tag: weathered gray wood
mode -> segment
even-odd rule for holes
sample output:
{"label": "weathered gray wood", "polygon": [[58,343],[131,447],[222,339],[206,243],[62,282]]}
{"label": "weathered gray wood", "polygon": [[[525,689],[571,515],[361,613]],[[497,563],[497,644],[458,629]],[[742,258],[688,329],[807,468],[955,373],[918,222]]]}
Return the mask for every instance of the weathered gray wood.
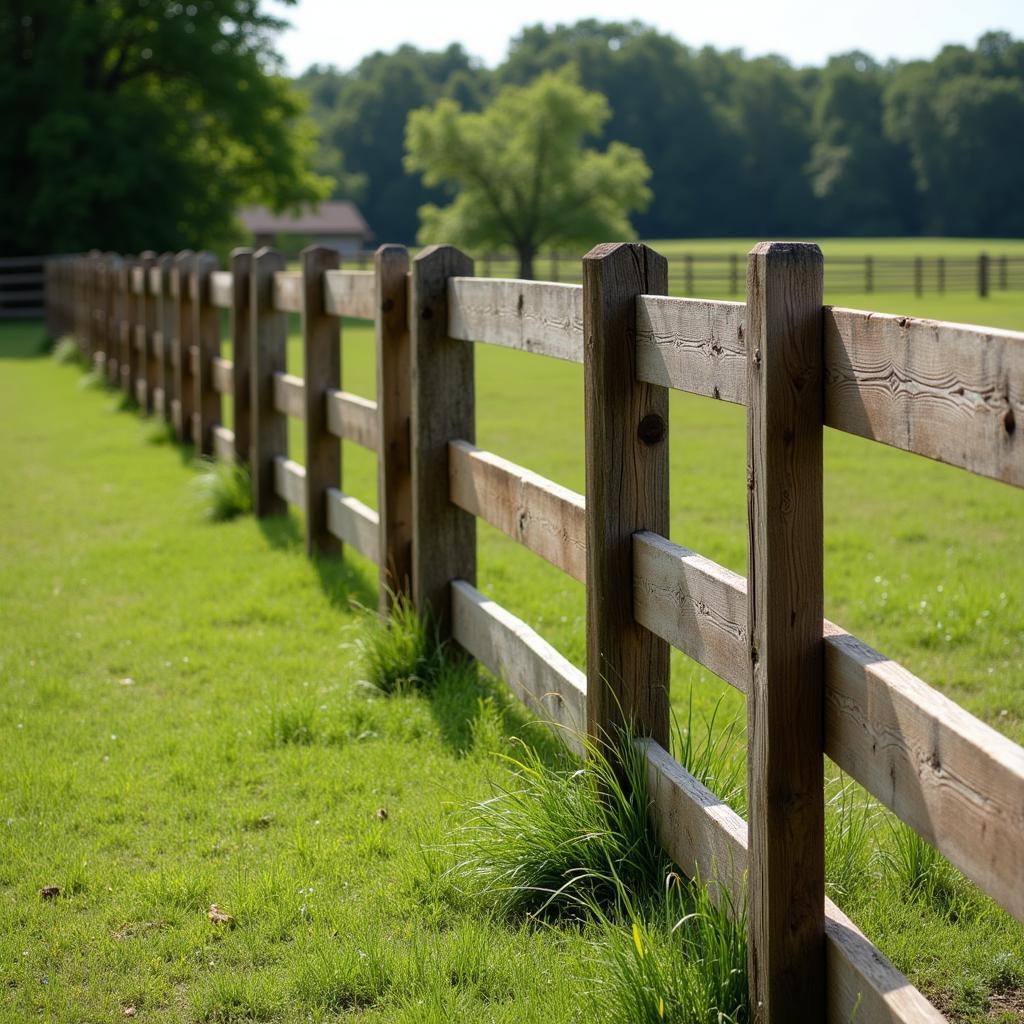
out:
{"label": "weathered gray wood", "polygon": [[449,331],[452,337],[504,346],[575,362],[583,361],[583,291],[581,286],[519,280],[479,278],[454,278],[449,283]]}
{"label": "weathered gray wood", "polygon": [[448,442],[454,439],[475,440],[474,363],[472,343],[451,338],[448,333],[447,282],[451,277],[472,275],[473,261],[451,246],[432,246],[422,250],[412,262],[410,325],[412,374],[412,419],[411,438],[413,506],[412,594],[416,610],[433,618],[442,638],[451,635],[450,582],[458,578],[476,584],[476,529],[475,518],[449,501]]}
{"label": "weathered gray wood", "polygon": [[323,283],[323,298],[324,308],[329,314],[371,320],[376,318],[375,275],[373,271],[360,271],[332,270],[325,275]]}
{"label": "weathered gray wood", "polygon": [[[729,806],[699,782],[654,741],[638,740],[646,754],[653,823],[661,844],[689,877],[700,877],[716,893],[724,889],[729,894],[734,911],[744,905],[742,878],[748,867],[747,825]],[[827,997],[821,1016],[800,1015],[793,1020],[823,1019],[828,1024],[859,1022],[874,1024],[944,1024],[945,1019],[829,899],[825,899],[823,916],[824,954]]]}
{"label": "weathered gray wood", "polygon": [[830,426],[1019,486],[1024,486],[1024,333],[991,329],[828,307],[824,313],[825,363],[825,423]]}
{"label": "weathered gray wood", "polygon": [[273,400],[276,411],[286,416],[290,416],[297,419],[303,419],[306,412],[305,397],[305,382],[303,378],[287,373],[279,372],[274,374],[273,387]]}
{"label": "weathered gray wood", "polygon": [[332,487],[326,493],[327,527],[338,540],[351,546],[362,555],[379,565],[379,522],[378,513],[357,499]]}
{"label": "weathered gray wood", "polygon": [[273,283],[273,304],[276,311],[301,313],[303,300],[302,274],[298,271],[290,271],[282,270],[275,273]]}
{"label": "weathered gray wood", "polygon": [[649,296],[642,296],[637,301],[637,377],[642,380],[695,394],[741,404],[746,403],[746,348],[743,335],[745,311],[744,303]]}
{"label": "weathered gray wood", "polygon": [[213,385],[213,360],[220,357],[220,313],[210,300],[210,280],[217,266],[217,259],[212,253],[200,252],[194,257],[191,281],[194,345],[196,353],[193,434],[194,443],[200,455],[211,457],[214,453],[213,427],[221,421],[221,396]]}
{"label": "weathered gray wood", "polygon": [[212,385],[217,394],[232,394],[234,386],[234,369],[232,361],[218,356],[213,359],[211,365]]}
{"label": "weathered gray wood", "polygon": [[749,654],[747,635],[746,583],[743,578],[699,555],[651,532],[638,532],[633,538],[634,578],[633,592],[634,614],[640,624],[744,692],[748,688]]}
{"label": "weathered gray wood", "polygon": [[305,467],[299,463],[280,455],[274,458],[273,465],[273,481],[276,494],[282,501],[292,504],[305,512]]}
{"label": "weathered gray wood", "polygon": [[235,462],[234,434],[230,429],[222,425],[214,425],[213,430],[213,439],[214,455],[219,461],[230,462]]}
{"label": "weathered gray wood", "polygon": [[250,325],[251,329],[250,372],[251,395],[250,470],[252,478],[254,514],[258,517],[280,514],[286,510],[286,503],[279,497],[275,484],[275,459],[287,454],[287,417],[278,411],[275,402],[275,382],[277,375],[284,373],[286,364],[287,316],[273,308],[274,275],[285,266],[284,256],[272,249],[262,248],[253,255],[250,282]]}
{"label": "weathered gray wood", "polygon": [[210,303],[214,306],[221,309],[232,309],[234,300],[233,291],[233,279],[231,271],[217,271],[211,274],[210,283]]}
{"label": "weathered gray wood", "polygon": [[408,297],[409,256],[405,246],[383,245],[375,253],[374,308],[377,396],[373,445],[378,454],[379,552],[379,610],[383,616],[389,612],[395,600],[411,596],[413,511],[410,436],[412,393]]}
{"label": "weathered gray wood", "polygon": [[250,460],[250,441],[253,421],[252,402],[251,361],[252,339],[251,314],[252,309],[251,284],[253,249],[243,247],[234,249],[231,254],[232,298],[230,325],[233,372],[233,427],[236,460],[248,464]]}
{"label": "weathered gray wood", "polygon": [[157,392],[154,405],[166,422],[173,423],[174,375],[171,351],[175,336],[177,315],[176,302],[171,292],[174,258],[173,253],[164,253],[158,258],[155,273],[157,304],[157,329],[154,339],[157,362]]}
{"label": "weathered gray wood", "polygon": [[336,249],[310,245],[302,251],[302,332],[304,355],[304,409],[306,512],[305,542],[307,555],[340,553],[341,547],[337,538],[328,530],[326,491],[341,487],[342,447],[328,429],[327,393],[339,390],[341,382],[341,340],[340,319],[324,309],[324,274],[338,268],[339,257]]}
{"label": "weathered gray wood", "polygon": [[586,516],[583,496],[496,455],[479,449],[464,440],[449,442],[449,473],[451,501],[460,508],[483,519],[547,561],[581,582],[586,580]]}
{"label": "weathered gray wood", "polygon": [[798,243],[760,243],[750,254],[747,279],[748,451],[748,617],[751,683],[748,694],[749,903],[749,971],[752,1015],[757,1024],[789,1024],[796,1019],[820,1019],[825,1007],[822,903],[824,898],[823,687],[822,349],[821,345],[823,262],[818,246]]}
{"label": "weathered gray wood", "polygon": [[667,264],[665,259],[644,245],[606,244],[595,247],[583,258],[584,374],[586,442],[586,532],[588,731],[597,739],[609,738],[620,725],[667,744],[669,646],[634,619],[632,534],[643,529],[663,535],[668,533],[668,394],[666,388],[641,382],[636,377],[636,296],[667,292]]}
{"label": "weathered gray wood", "polygon": [[[353,442],[376,453],[378,449],[379,430],[378,419],[378,404],[374,401],[342,390],[333,390],[326,393],[327,429],[333,436]],[[406,421],[406,434],[408,434],[408,421]]]}
{"label": "weathered gray wood", "polygon": [[173,378],[172,419],[177,439],[183,443],[191,443],[194,406],[194,383],[191,371],[190,358],[194,327],[192,313],[191,290],[188,283],[195,254],[189,249],[175,254],[172,273],[172,291],[175,301],[175,324],[171,355]]}
{"label": "weathered gray wood", "polygon": [[578,754],[583,754],[586,723],[586,680],[585,675],[521,620],[464,581],[455,581],[452,585],[452,614],[454,639],[467,651],[505,682],[522,703],[542,719],[569,748]]}

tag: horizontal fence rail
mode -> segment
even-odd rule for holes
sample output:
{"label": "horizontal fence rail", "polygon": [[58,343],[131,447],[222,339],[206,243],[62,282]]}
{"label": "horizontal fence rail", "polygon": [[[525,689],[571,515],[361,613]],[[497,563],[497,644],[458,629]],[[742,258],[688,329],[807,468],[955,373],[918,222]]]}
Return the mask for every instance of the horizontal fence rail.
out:
{"label": "horizontal fence rail", "polygon": [[[695,257],[667,264],[644,246],[599,246],[553,283],[487,278],[498,260],[473,261],[450,247],[431,247],[413,259],[398,245],[378,249],[372,269],[340,269],[329,250],[306,249],[301,271],[289,271],[274,250],[236,250],[227,272],[205,253],[57,258],[46,263],[49,329],[74,336],[89,361],[204,454],[249,465],[257,516],[294,507],[305,515],[308,552],[329,555],[348,545],[378,566],[382,613],[404,594],[449,638],[498,676],[577,753],[629,720],[647,765],[653,828],[681,870],[748,909],[754,1019],[935,1023],[945,1019],[823,893],[822,753],[1020,921],[1024,916],[1024,751],[904,668],[820,615],[822,533],[820,514],[821,432],[827,426],[1016,486],[1024,486],[1024,450],[1016,427],[1024,413],[1024,334],[822,305],[820,288],[862,273],[876,291],[909,269],[919,289],[936,276],[951,290],[966,272],[953,261],[822,261],[816,247],[765,242],[743,266],[734,257],[717,258],[732,293],[746,292],[744,302],[666,296],[675,278],[698,284],[705,270]],[[745,578],[668,539],[667,393],[670,388],[747,408],[751,591]],[[586,396],[587,494],[576,493],[475,444],[473,353],[478,342],[582,364]],[[745,695],[750,707],[748,822],[676,762],[667,747],[668,648],[682,651]],[[587,666],[582,672],[524,622],[476,589],[476,520],[485,521],[588,588]],[[374,321],[378,394],[368,399],[341,389],[341,317]],[[343,491],[340,439],[378,453],[378,512]],[[781,731],[774,723],[800,678],[817,700]],[[290,317],[299,317],[306,376],[288,374],[285,354]],[[1012,286],[1012,262],[978,261],[989,287]],[[304,425],[307,465],[287,454],[287,417]],[[814,813],[793,817],[784,802],[799,792]],[[228,311],[230,357],[221,353],[220,311]],[[221,423],[220,399],[232,397],[234,430]],[[782,628],[801,617],[802,640]]]}

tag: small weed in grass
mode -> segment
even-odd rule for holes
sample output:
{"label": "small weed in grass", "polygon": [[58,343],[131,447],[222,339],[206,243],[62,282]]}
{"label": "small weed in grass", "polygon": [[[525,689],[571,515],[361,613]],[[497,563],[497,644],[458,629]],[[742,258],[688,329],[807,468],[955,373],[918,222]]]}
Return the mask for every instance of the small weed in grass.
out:
{"label": "small weed in grass", "polygon": [[358,642],[368,683],[387,695],[431,688],[449,663],[444,646],[439,638],[435,627],[428,621],[418,615],[408,599],[400,596],[395,602],[390,616],[385,622],[372,615],[367,615],[365,637]]}
{"label": "small weed in grass", "polygon": [[192,1001],[194,1016],[203,1024],[232,1024],[243,1021],[269,1021],[274,1019],[278,1012],[280,1004],[275,992],[276,980],[262,973],[224,971],[211,975],[193,995]]}
{"label": "small weed in grass", "polygon": [[103,368],[95,368],[88,371],[81,376],[78,381],[78,387],[83,390],[110,390],[112,386],[109,381]]}
{"label": "small weed in grass", "polygon": [[204,517],[212,522],[223,522],[251,512],[251,480],[247,468],[239,464],[208,460],[202,460],[202,471],[194,483],[195,494]]}
{"label": "small weed in grass", "polygon": [[268,744],[272,747],[280,747],[290,745],[308,745],[314,743],[319,735],[318,709],[312,701],[295,701],[271,707],[268,712],[267,729]]}
{"label": "small weed in grass", "polygon": [[176,440],[173,425],[165,420],[158,420],[147,424],[143,437],[144,443],[153,446],[164,446],[174,444]]}
{"label": "small weed in grass", "polygon": [[77,343],[72,338],[65,336],[56,340],[51,353],[52,358],[59,364],[79,364],[83,362],[82,353]]}
{"label": "small weed in grass", "polygon": [[312,1009],[337,1013],[366,1010],[379,1002],[391,987],[393,971],[392,956],[381,936],[376,934],[371,936],[330,937],[314,941],[303,953],[293,984],[292,993],[299,1005]]}
{"label": "small weed in grass", "polygon": [[[700,880],[688,883],[673,875],[666,886],[662,906],[652,913],[630,911],[630,928],[602,917],[602,938],[599,944],[597,977],[607,979],[598,999],[605,1020],[658,1024],[742,1024],[749,1019],[746,924],[742,908],[735,906],[725,889],[719,891],[716,903]],[[624,888],[621,899],[628,908],[631,894]]]}
{"label": "small weed in grass", "polygon": [[884,863],[894,888],[906,896],[920,900],[937,912],[954,920],[972,913],[972,905],[979,902],[976,894],[957,870],[945,860],[937,850],[907,825],[897,821],[892,826],[892,842],[884,857]]}

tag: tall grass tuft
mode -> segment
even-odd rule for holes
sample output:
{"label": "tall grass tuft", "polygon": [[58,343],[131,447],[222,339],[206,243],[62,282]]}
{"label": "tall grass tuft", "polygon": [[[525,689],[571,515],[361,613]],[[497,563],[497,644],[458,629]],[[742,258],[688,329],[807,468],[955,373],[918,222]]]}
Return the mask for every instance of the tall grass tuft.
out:
{"label": "tall grass tuft", "polygon": [[520,755],[503,757],[512,771],[507,783],[495,786],[495,796],[473,806],[455,841],[459,862],[454,872],[469,893],[503,916],[533,915],[545,917],[586,916],[588,907],[609,908],[618,907],[623,890],[642,903],[657,899],[670,867],[647,822],[648,794],[644,753],[627,742],[613,751],[588,741],[588,757],[583,766],[569,759],[553,766],[525,744]]}
{"label": "tall grass tuft", "polygon": [[51,356],[58,364],[80,364],[84,363],[83,355],[77,343],[70,336],[64,336],[56,340],[51,352]]}
{"label": "tall grass tuft", "polygon": [[203,459],[201,473],[194,481],[194,491],[204,518],[212,522],[223,522],[251,512],[251,482],[249,472],[244,465]]}
{"label": "tall grass tuft", "polygon": [[745,766],[738,737],[739,723],[735,718],[716,730],[716,724],[722,705],[721,698],[717,701],[709,717],[702,720],[699,726],[694,722],[692,690],[689,695],[685,725],[675,721],[671,746],[680,764],[701,783],[718,796],[740,816],[746,815]]}
{"label": "tall grass tuft", "polygon": [[660,907],[645,915],[630,905],[627,927],[603,917],[597,957],[600,977],[607,979],[598,996],[601,1018],[610,1022],[629,1021],[633,1024],[745,1024],[749,1019],[746,925],[743,908],[736,906],[723,888],[716,903],[700,880],[687,882],[674,875],[669,878]]}
{"label": "tall grass tuft", "polygon": [[873,840],[877,815],[874,806],[854,782],[840,777],[826,803],[825,852],[826,888],[829,896],[841,904],[861,891],[873,876],[875,861],[875,850]]}
{"label": "tall grass tuft", "polygon": [[363,668],[367,682],[383,693],[392,694],[431,689],[449,665],[450,659],[435,627],[426,619],[418,615],[407,597],[399,595],[394,602],[389,619],[383,620],[368,614],[364,635],[358,642]]}

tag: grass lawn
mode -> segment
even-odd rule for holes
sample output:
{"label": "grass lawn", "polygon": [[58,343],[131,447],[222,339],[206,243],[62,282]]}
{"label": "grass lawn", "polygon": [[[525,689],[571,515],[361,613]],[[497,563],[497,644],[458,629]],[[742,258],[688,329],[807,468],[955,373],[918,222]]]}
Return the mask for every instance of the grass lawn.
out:
{"label": "grass lawn", "polygon": [[[110,1020],[131,1007],[148,1020],[309,1019],[583,1021],[597,978],[591,929],[518,927],[490,919],[446,881],[451,831],[504,770],[492,758],[512,734],[537,735],[496,693],[481,701],[474,687],[383,700],[361,686],[356,646],[367,628],[351,601],[374,602],[373,568],[353,554],[343,564],[306,562],[295,518],[210,525],[200,520],[191,495],[189,454],[153,442],[154,430],[131,413],[115,414],[116,395],[76,387],[80,371],[38,356],[39,329],[10,325],[0,331],[0,514],[1,769],[7,782],[0,797],[0,1019]],[[826,434],[826,614],[904,664],[1019,743],[1024,739],[1024,550],[1019,543],[1024,493],[832,431]],[[923,989],[959,1021],[1020,1020],[1024,932],[940,864],[916,880],[901,868],[901,837],[885,817],[849,790],[830,807],[830,879],[836,899]],[[577,490],[583,490],[582,373],[577,366],[483,346],[477,350],[478,443]],[[674,394],[671,408],[672,538],[744,573],[746,556],[744,419],[742,409]],[[576,663],[583,664],[583,588],[481,524],[479,587],[529,622]],[[1005,293],[983,301],[971,297],[829,296],[846,305],[1024,328],[1024,295]],[[733,691],[679,654],[673,657],[672,695],[675,709],[742,721],[742,702]],[[372,333],[363,325],[345,324],[344,387],[373,395]],[[345,444],[345,489],[375,505],[375,459]],[[211,903],[233,915],[234,928],[207,919]],[[301,348],[293,337],[288,369],[301,374]],[[292,423],[292,456],[302,461],[300,424]],[[862,810],[868,816],[859,841],[847,840]],[[48,884],[62,887],[59,899],[39,897]]]}

